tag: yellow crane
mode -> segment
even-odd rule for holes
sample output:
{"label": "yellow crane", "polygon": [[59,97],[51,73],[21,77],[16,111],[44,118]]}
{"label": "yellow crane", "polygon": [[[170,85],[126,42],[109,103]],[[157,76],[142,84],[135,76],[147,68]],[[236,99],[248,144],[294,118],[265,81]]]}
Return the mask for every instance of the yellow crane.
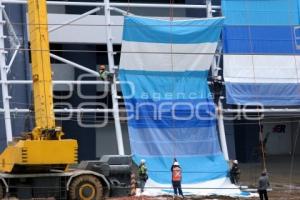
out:
{"label": "yellow crane", "polygon": [[83,200],[98,200],[110,195],[117,196],[130,194],[131,176],[131,160],[130,156],[103,156],[101,160],[89,161],[82,161],[79,166],[73,169],[68,169],[68,165],[77,163],[78,159],[77,154],[78,145],[76,140],[68,139],[62,139],[63,134],[62,128],[55,125],[55,119],[53,107],[53,101],[52,76],[50,58],[48,32],[47,7],[46,0],[28,0],[28,10],[32,65],[32,74],[34,98],[35,128],[30,132],[25,135],[22,139],[9,144],[0,156],[0,199],[12,196],[22,199],[41,198],[54,197],[58,199]]}
{"label": "yellow crane", "polygon": [[28,0],[28,10],[30,37],[32,65],[32,74],[34,98],[35,128],[21,140],[9,145],[0,156],[0,169],[2,172],[35,171],[43,171],[51,169],[59,169],[66,170],[69,164],[77,163],[77,141],[70,139],[62,139],[63,133],[61,127],[56,126],[53,108],[53,99],[52,78],[49,47],[47,9],[46,0]]}

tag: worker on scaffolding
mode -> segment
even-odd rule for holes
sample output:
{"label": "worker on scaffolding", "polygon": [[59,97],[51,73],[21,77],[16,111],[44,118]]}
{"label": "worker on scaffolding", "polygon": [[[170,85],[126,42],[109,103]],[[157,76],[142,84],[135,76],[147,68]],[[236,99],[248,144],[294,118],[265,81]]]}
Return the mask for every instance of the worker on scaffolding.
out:
{"label": "worker on scaffolding", "polygon": [[184,198],[181,186],[182,176],[182,170],[180,166],[178,161],[175,158],[173,164],[171,168],[172,176],[172,184],[174,191],[174,195],[178,196],[176,195],[178,194]]}
{"label": "worker on scaffolding", "polygon": [[230,170],[230,179],[232,184],[238,184],[240,175],[240,169],[238,165],[238,161],[236,160],[234,160],[232,166]]}
{"label": "worker on scaffolding", "polygon": [[143,159],[142,159],[138,168],[139,181],[140,185],[139,183],[141,191],[142,194],[144,192],[144,188],[147,180],[148,178],[147,168],[145,163],[147,162]]}
{"label": "worker on scaffolding", "polygon": [[99,66],[99,72],[98,70],[99,74],[100,80],[105,81],[112,81],[113,76],[111,72],[110,74],[110,72],[106,70],[106,66],[102,64],[100,65]]}

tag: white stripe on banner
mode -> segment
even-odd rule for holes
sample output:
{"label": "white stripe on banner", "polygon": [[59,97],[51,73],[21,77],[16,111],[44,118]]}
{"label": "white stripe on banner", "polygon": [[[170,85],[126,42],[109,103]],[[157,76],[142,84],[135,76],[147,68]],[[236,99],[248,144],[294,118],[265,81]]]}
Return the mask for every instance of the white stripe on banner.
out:
{"label": "white stripe on banner", "polygon": [[251,83],[298,83],[300,75],[300,56],[271,55],[224,55],[224,77],[226,82]]}
{"label": "white stripe on banner", "polygon": [[153,43],[133,42],[123,41],[122,44],[121,68],[129,70],[136,70],[159,71],[186,71],[187,69],[190,71],[208,70],[211,66],[214,54],[216,49],[217,43],[210,43],[188,44],[173,44]]}

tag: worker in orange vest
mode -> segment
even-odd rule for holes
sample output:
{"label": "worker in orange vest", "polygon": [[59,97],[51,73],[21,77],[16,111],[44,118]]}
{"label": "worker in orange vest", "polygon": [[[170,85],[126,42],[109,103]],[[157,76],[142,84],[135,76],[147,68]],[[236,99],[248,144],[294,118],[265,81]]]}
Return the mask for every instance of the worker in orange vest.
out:
{"label": "worker in orange vest", "polygon": [[[182,173],[181,166],[180,168],[179,161],[178,163],[175,159],[174,162],[171,168],[172,176],[172,184],[174,191],[174,195],[178,196],[176,195],[179,193],[180,196],[184,197],[183,194],[181,187]],[[177,192],[178,189],[178,193]]]}

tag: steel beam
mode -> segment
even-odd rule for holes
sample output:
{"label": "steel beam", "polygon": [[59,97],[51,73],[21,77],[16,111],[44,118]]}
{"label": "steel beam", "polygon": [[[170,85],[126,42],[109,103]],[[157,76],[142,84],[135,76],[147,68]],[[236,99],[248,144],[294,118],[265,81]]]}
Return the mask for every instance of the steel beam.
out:
{"label": "steel beam", "polygon": [[244,109],[223,109],[223,113],[300,113],[300,109],[284,108],[267,108],[251,109],[246,108]]}
{"label": "steel beam", "polygon": [[110,7],[110,9],[121,14],[125,16],[128,15],[135,15],[131,13],[121,9],[114,7]]}
{"label": "steel beam", "polygon": [[[79,85],[90,84],[88,85],[97,84],[111,84],[109,83],[111,82],[98,80],[94,81],[90,81],[86,80],[84,81],[68,80],[55,80],[57,81],[52,81],[53,84],[74,84]],[[10,80],[4,81],[0,80],[0,84],[4,83],[9,84],[17,84],[15,85],[22,84],[32,84],[32,80]]]}
{"label": "steel beam", "polygon": [[96,8],[95,8],[80,15],[72,19],[62,23],[62,24],[59,25],[51,28],[49,29],[49,33],[50,33],[59,29],[65,26],[66,25],[68,25],[83,18],[96,12],[100,10],[102,8],[98,7]]}
{"label": "steel beam", "polygon": [[[74,109],[67,108],[63,109],[54,109],[54,112],[57,113],[100,113],[113,112],[113,110],[111,109],[82,109]],[[27,109],[21,109],[15,108],[8,111],[11,113],[25,113],[32,112],[31,110]],[[5,112],[5,109],[1,108],[0,107],[0,111],[1,113]]]}
{"label": "steel beam", "polygon": [[86,67],[79,64],[66,59],[51,53],[50,52],[50,57],[54,58],[55,59],[65,63],[73,66],[77,68],[87,72],[95,76],[99,77],[99,73]]}
{"label": "steel beam", "polygon": [[[6,83],[2,84],[1,83],[2,93],[2,97],[4,112],[5,127],[6,135],[6,139],[7,143],[11,142],[13,140],[12,137],[11,117],[10,116],[10,108],[9,99],[11,98],[8,93],[8,84]],[[7,70],[5,53],[7,53],[4,50],[5,47],[4,42],[4,23],[1,23],[0,26],[0,49],[3,49],[1,50],[0,51],[0,66],[1,80],[5,82],[7,81]],[[0,0],[0,22],[4,21],[3,20],[3,13],[4,7],[2,4],[2,0]]]}
{"label": "steel beam", "polygon": [[219,109],[218,116],[218,124],[220,139],[222,150],[225,160],[229,161],[228,149],[227,146],[225,130],[224,123],[222,108],[222,104],[220,99],[218,102],[218,111]]}
{"label": "steel beam", "polygon": [[119,155],[125,155],[123,140],[122,132],[120,123],[119,110],[118,100],[117,97],[118,97],[117,93],[116,82],[115,67],[114,60],[113,45],[113,41],[111,27],[111,23],[110,4],[109,0],[104,0],[105,6],[105,11],[104,9],[105,14],[106,26],[107,48],[108,60],[109,66],[109,70],[113,75],[113,82],[111,85],[112,102],[113,106],[113,113],[117,140],[118,150]]}
{"label": "steel beam", "polygon": [[[199,9],[205,9],[208,7],[205,5],[196,5],[176,4],[164,4],[136,3],[110,3],[110,6],[115,7],[119,7],[128,8],[126,7],[137,8],[180,8]],[[105,1],[104,3],[98,2],[78,2],[58,1],[49,1],[48,0],[47,5],[60,5],[65,6],[63,5],[75,6],[79,6],[98,7],[100,6],[104,7],[105,5]],[[23,0],[2,0],[2,3],[13,4],[27,4],[27,1]],[[211,5],[212,9],[221,9],[221,6],[217,5]]]}
{"label": "steel beam", "polygon": [[16,57],[18,52],[21,45],[20,46],[20,42],[17,36],[11,23],[7,14],[3,8],[2,13],[7,25],[9,34],[12,34],[12,36],[16,44],[15,45],[17,46],[10,47],[15,49],[13,55],[10,60],[6,70],[8,72],[10,72],[11,67]]}

